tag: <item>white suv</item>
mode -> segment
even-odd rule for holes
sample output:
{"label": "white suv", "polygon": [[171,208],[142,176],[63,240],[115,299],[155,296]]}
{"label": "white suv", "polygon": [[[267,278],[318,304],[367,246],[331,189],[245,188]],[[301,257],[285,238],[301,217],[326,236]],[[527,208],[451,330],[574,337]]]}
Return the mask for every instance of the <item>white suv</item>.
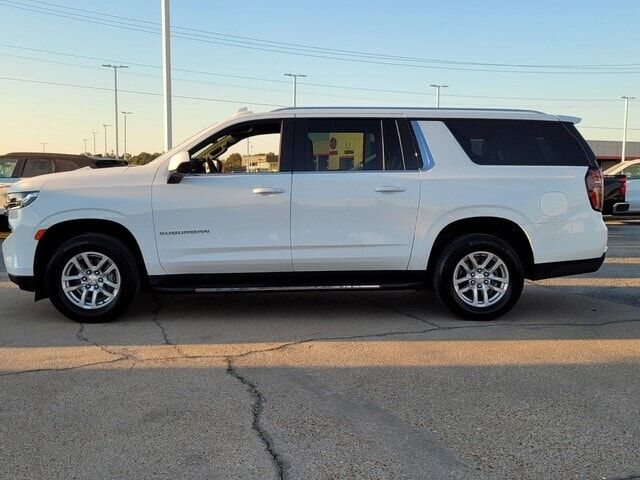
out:
{"label": "white suv", "polygon": [[36,299],[48,297],[64,315],[79,321],[112,321],[126,309],[141,288],[174,292],[220,292],[294,290],[434,289],[449,310],[466,319],[494,319],[511,309],[521,295],[524,278],[536,279],[595,271],[602,265],[608,233],[601,217],[602,177],[591,150],[573,126],[579,118],[550,116],[536,111],[372,108],[297,108],[261,114],[242,114],[200,133],[146,166],[35,177],[17,182],[10,190],[9,216],[12,232],[2,246],[9,277],[24,290],[35,291]]}

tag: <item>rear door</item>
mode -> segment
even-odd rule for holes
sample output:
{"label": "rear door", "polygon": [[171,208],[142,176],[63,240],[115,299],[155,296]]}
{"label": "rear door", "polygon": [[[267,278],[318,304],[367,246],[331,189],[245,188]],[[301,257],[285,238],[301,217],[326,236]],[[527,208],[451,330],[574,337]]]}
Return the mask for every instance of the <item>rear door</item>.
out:
{"label": "rear door", "polygon": [[291,232],[293,265],[296,272],[313,271],[339,271],[406,270],[411,253],[420,193],[420,175],[414,149],[403,151],[400,140],[400,129],[407,128],[405,121],[362,118],[344,119],[296,119],[294,166],[292,187]]}
{"label": "rear door", "polygon": [[640,211],[640,161],[630,162],[631,163],[620,172],[627,176],[627,185],[626,200],[629,204],[629,210],[635,212]]}

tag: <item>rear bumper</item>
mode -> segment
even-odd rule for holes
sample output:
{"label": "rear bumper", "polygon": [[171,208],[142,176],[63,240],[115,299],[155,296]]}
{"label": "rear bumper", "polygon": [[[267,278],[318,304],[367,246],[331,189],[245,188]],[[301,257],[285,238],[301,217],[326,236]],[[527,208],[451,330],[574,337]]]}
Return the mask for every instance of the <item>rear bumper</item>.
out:
{"label": "rear bumper", "polygon": [[528,278],[532,280],[538,280],[548,278],[558,277],[595,272],[600,268],[604,261],[606,253],[601,256],[602,257],[589,259],[535,264]]}
{"label": "rear bumper", "polygon": [[36,291],[36,281],[34,276],[18,276],[9,274],[9,279],[14,283],[22,290],[32,292]]}

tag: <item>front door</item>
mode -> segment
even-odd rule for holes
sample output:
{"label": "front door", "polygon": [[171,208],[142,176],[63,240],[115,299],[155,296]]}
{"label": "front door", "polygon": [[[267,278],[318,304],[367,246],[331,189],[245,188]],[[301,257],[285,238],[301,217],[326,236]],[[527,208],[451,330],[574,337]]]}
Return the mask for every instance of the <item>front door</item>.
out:
{"label": "front door", "polygon": [[402,151],[398,123],[394,120],[354,119],[297,119],[292,194],[292,253],[295,272],[324,271],[406,270],[410,258],[416,221],[420,189],[420,175],[415,155]]}
{"label": "front door", "polygon": [[161,264],[168,274],[200,274],[270,272],[291,272],[290,225],[291,170],[287,158],[292,153],[287,146],[291,139],[288,120],[247,122],[230,127],[216,134],[190,151],[196,169],[176,184],[168,184],[165,179],[156,179],[153,191],[153,206],[156,240]]}

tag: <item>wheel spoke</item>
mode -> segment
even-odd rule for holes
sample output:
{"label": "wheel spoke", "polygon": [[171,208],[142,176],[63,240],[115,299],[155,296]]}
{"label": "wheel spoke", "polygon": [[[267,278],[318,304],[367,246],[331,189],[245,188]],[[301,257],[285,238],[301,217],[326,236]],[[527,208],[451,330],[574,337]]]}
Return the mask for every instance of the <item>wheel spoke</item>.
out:
{"label": "wheel spoke", "polygon": [[87,253],[83,253],[82,256],[82,258],[86,265],[87,269],[92,270],[93,270],[93,267],[91,262]]}
{"label": "wheel spoke", "polygon": [[65,293],[77,290],[77,289],[82,288],[82,285],[78,284],[79,285],[75,285],[64,287],[63,290]]}
{"label": "wheel spoke", "polygon": [[80,274],[74,275],[63,275],[62,278],[63,281],[67,281],[80,280],[83,276],[81,273]]}
{"label": "wheel spoke", "polygon": [[72,263],[77,269],[79,273],[83,273],[85,269],[81,267],[78,261],[77,262],[77,258],[74,257],[71,261],[72,261]]}
{"label": "wheel spoke", "polygon": [[495,255],[490,253],[483,262],[480,266],[480,268],[486,268],[489,263],[495,258]]}
{"label": "wheel spoke", "polygon": [[480,291],[482,291],[483,303],[486,305],[488,303],[488,299],[487,290],[488,289],[484,288]]}
{"label": "wheel spoke", "polygon": [[464,276],[466,277],[459,278],[453,281],[457,285],[468,281],[472,278],[469,276]]}
{"label": "wheel spoke", "polygon": [[108,261],[108,258],[105,256],[103,256],[95,267],[95,270],[100,271],[102,266]]}

